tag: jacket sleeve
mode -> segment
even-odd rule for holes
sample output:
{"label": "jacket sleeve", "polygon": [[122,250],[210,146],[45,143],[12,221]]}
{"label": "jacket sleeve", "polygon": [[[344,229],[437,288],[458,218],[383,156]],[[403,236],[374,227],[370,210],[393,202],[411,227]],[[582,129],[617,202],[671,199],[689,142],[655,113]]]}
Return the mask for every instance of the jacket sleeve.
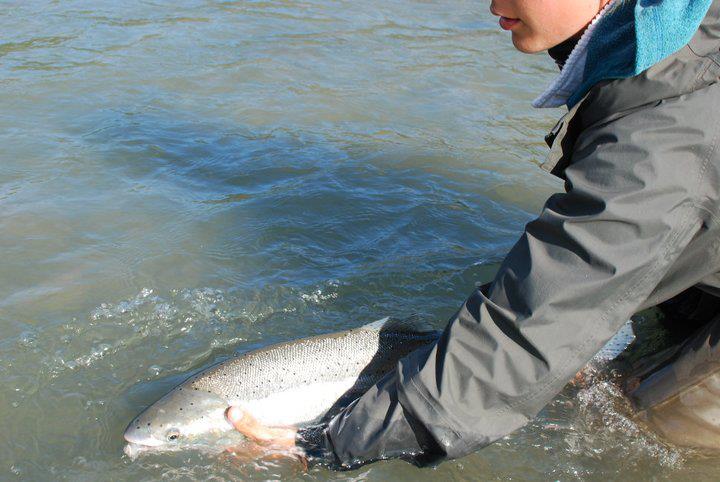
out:
{"label": "jacket sleeve", "polygon": [[337,466],[354,467],[373,460],[404,455],[422,463],[463,456],[525,425],[570,380],[641,305],[702,226],[695,202],[711,146],[706,132],[677,128],[677,119],[659,107],[635,113],[584,132],[576,142],[571,164],[566,171],[565,192],[550,196],[538,218],[528,224],[522,236],[509,253],[489,288],[475,290],[451,319],[437,344],[401,359],[396,370],[333,419],[322,434],[322,445]]}

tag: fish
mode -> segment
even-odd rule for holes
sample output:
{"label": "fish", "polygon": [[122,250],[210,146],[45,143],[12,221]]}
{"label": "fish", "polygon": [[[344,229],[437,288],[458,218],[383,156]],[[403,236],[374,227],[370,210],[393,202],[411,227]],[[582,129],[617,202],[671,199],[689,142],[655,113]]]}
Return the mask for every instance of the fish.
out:
{"label": "fish", "polygon": [[[321,423],[336,414],[364,393],[397,365],[398,361],[413,351],[433,345],[442,333],[414,316],[405,319],[385,318],[354,329],[285,342],[240,354],[214,365],[187,379],[153,404],[131,421],[124,433],[126,442],[125,453],[132,458],[146,451],[173,451],[189,448],[211,450],[235,443],[240,435],[227,420],[225,414],[228,407],[238,406],[265,426],[290,426],[301,427]],[[615,357],[635,339],[629,321],[603,348],[592,361],[603,363]]]}
{"label": "fish", "polygon": [[212,366],[185,380],[131,421],[124,433],[126,442],[125,453],[132,458],[145,451],[170,451],[192,448],[220,446],[223,438],[232,440],[234,429],[224,416],[229,406],[238,406],[266,426],[308,426],[329,418],[361,395],[395,367],[399,360],[413,351],[435,343],[441,333],[429,324],[414,316],[402,319],[387,317],[354,329],[280,343],[237,355]]}
{"label": "fish", "polygon": [[636,338],[633,327],[633,322],[629,320],[621,326],[621,327],[606,343],[601,349],[593,358],[590,363],[593,364],[603,364],[612,361],[622,354],[631,344],[635,342]]}

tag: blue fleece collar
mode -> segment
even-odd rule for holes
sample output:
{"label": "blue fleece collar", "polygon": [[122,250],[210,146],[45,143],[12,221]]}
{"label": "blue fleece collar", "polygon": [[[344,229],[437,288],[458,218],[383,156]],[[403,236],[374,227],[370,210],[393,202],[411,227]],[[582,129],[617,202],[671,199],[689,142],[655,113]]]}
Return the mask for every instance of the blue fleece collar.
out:
{"label": "blue fleece collar", "polygon": [[678,51],[689,42],[710,8],[712,0],[616,0],[616,4],[607,14],[600,18],[589,42],[582,83],[578,89],[568,98],[567,105],[571,109],[598,81],[631,77],[636,75]]}

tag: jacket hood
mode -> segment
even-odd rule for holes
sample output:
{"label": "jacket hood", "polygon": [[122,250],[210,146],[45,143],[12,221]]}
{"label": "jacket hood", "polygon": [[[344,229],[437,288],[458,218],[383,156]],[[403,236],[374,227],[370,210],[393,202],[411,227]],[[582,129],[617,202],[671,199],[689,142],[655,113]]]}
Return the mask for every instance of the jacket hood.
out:
{"label": "jacket hood", "polygon": [[689,42],[701,23],[713,0],[612,0],[592,21],[571,53],[559,77],[532,104],[536,107],[557,107],[565,104],[569,109],[583,98],[593,85],[604,80],[632,77],[642,72],[676,52]]}

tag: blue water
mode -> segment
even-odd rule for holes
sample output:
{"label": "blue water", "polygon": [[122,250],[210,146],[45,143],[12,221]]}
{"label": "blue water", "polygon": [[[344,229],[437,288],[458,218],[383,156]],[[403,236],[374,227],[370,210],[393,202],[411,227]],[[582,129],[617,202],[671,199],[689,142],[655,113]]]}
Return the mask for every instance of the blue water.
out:
{"label": "blue water", "polygon": [[287,462],[245,463],[193,453],[152,456],[133,461],[122,455],[122,431],[130,419],[190,372],[237,352],[278,341],[348,328],[386,316],[416,314],[441,326],[479,282],[486,282],[545,198],[563,186],[536,167],[547,153],[542,139],[561,111],[533,111],[528,104],[556,74],[549,58],[517,54],[483,2],[347,1],[246,1],[112,2],[5,1],[0,12],[0,324],[0,479],[45,480],[332,479],[385,480],[572,479],[617,478],[624,476],[691,479],[712,474],[712,465],[621,426],[631,423],[610,408],[613,392],[565,393],[531,426],[475,455],[425,471],[394,460],[340,475],[318,467],[304,474]]}

